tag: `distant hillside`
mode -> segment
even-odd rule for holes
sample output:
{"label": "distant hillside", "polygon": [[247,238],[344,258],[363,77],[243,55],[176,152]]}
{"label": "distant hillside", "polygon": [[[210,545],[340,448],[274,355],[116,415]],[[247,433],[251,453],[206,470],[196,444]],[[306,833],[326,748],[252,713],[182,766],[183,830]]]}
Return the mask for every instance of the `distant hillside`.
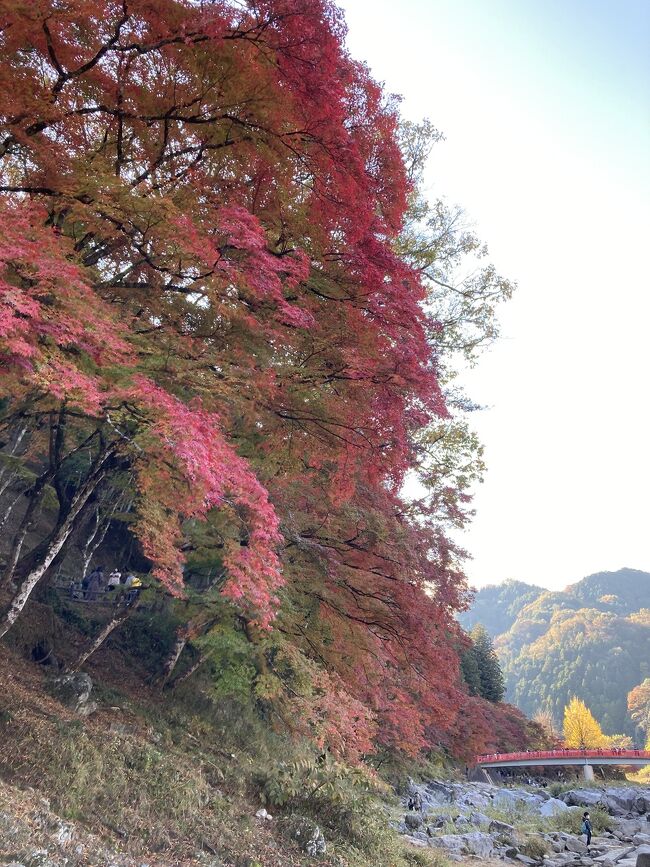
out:
{"label": "distant hillside", "polygon": [[614,572],[601,572],[593,574],[566,588],[566,592],[572,594],[586,605],[604,610],[615,610],[619,613],[631,614],[640,609],[650,607],[650,573],[632,569],[625,568]]}
{"label": "distant hillside", "polygon": [[469,631],[479,623],[484,626],[488,633],[493,638],[508,630],[513,624],[522,608],[536,599],[545,592],[543,588],[513,580],[509,580],[499,585],[490,585],[483,588],[478,592],[470,610],[460,615],[458,619],[465,630]]}
{"label": "distant hillside", "polygon": [[516,581],[480,589],[471,609],[462,616],[461,624],[468,629],[480,621],[494,638],[506,680],[507,698],[530,716],[541,710],[550,710],[559,724],[567,700],[575,694],[584,699],[608,733],[636,733],[627,711],[627,693],[650,674],[650,573],[629,569],[593,574],[557,593]]}

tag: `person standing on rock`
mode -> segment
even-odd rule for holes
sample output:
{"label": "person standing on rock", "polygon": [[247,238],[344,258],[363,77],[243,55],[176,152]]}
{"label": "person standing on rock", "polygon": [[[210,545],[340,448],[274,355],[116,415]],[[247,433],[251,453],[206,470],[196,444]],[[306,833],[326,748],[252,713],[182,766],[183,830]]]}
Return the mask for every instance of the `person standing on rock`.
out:
{"label": "person standing on rock", "polygon": [[583,815],[582,829],[582,833],[586,835],[586,841],[587,849],[590,845],[592,836],[592,825],[590,819],[589,811],[585,811]]}

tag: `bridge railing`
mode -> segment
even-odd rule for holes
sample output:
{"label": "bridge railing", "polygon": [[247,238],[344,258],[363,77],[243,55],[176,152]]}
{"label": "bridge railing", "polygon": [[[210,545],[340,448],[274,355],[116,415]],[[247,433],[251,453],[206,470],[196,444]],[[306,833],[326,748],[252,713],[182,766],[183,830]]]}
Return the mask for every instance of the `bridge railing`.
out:
{"label": "bridge railing", "polygon": [[557,750],[537,751],[525,751],[514,753],[476,755],[475,764],[481,764],[498,762],[554,759],[589,758],[613,758],[620,759],[621,764],[625,764],[625,758],[636,759],[640,758],[650,760],[650,751],[646,750],[614,749],[561,749]]}

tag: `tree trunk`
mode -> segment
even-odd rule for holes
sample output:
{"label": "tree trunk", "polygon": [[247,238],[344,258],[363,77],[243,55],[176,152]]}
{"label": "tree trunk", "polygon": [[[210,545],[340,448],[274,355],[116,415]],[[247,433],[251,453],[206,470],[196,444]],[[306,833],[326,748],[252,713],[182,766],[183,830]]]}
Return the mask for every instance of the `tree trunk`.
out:
{"label": "tree trunk", "polygon": [[213,617],[203,621],[197,616],[178,629],[176,640],[166,661],[161,674],[157,680],[159,686],[162,690],[166,685],[174,670],[183,650],[189,640],[205,633],[218,622],[219,617]]}
{"label": "tree trunk", "polygon": [[86,528],[86,540],[82,552],[82,557],[83,565],[81,571],[81,576],[85,577],[88,572],[89,565],[95,550],[91,550],[91,546],[99,530],[99,506],[97,506],[94,511],[94,518],[92,530],[88,531],[91,528]]}
{"label": "tree trunk", "polygon": [[[7,454],[12,457],[15,455],[28,428],[26,424],[18,433],[16,438],[11,448]],[[9,462],[7,465],[0,466],[0,481],[4,478],[5,474],[9,471]],[[3,493],[11,482],[11,480],[4,484],[0,490],[0,493]],[[15,477],[15,474],[10,474],[11,478]]]}
{"label": "tree trunk", "polygon": [[18,472],[13,472],[8,475],[4,482],[0,486],[0,498],[3,497],[8,488],[18,479]]}
{"label": "tree trunk", "polygon": [[198,658],[186,671],[176,678],[169,684],[169,688],[173,689],[177,686],[190,678],[196,671],[208,658],[210,654],[206,650],[200,654]]}
{"label": "tree trunk", "polygon": [[185,628],[178,631],[176,639],[172,648],[166,660],[161,673],[157,681],[159,688],[163,689],[167,683],[188,641],[187,632]]}
{"label": "tree trunk", "polygon": [[125,495],[121,494],[105,516],[103,525],[101,522],[101,504],[98,504],[95,513],[94,525],[87,539],[82,552],[83,563],[82,576],[85,576],[89,570],[90,564],[97,551],[104,541],[110,527],[113,517],[125,502],[126,506],[124,511],[129,512],[132,506],[133,500],[127,500]]}
{"label": "tree trunk", "polygon": [[139,605],[139,597],[131,605],[125,604],[115,613],[113,618],[107,623],[94,640],[88,645],[86,650],[81,654],[70,668],[70,672],[77,672],[105,641],[115,629],[121,625],[130,615],[135,608]]}
{"label": "tree trunk", "polygon": [[108,449],[96,459],[95,466],[92,472],[72,498],[69,510],[65,518],[56,529],[39,559],[38,563],[34,564],[22,582],[17,592],[11,601],[0,622],[0,639],[4,636],[12,627],[25,606],[32,592],[62,548],[76,525],[76,520],[89,498],[106,474],[105,463],[112,453],[112,449]]}
{"label": "tree trunk", "polygon": [[24,491],[21,491],[7,508],[4,513],[0,521],[0,530],[3,529],[12,512],[15,507],[21,500],[25,493]]}
{"label": "tree trunk", "polygon": [[24,542],[37,517],[38,509],[41,503],[46,487],[52,476],[53,471],[49,470],[38,478],[34,484],[25,494],[30,497],[27,508],[12,542],[2,583],[6,585],[11,585]]}

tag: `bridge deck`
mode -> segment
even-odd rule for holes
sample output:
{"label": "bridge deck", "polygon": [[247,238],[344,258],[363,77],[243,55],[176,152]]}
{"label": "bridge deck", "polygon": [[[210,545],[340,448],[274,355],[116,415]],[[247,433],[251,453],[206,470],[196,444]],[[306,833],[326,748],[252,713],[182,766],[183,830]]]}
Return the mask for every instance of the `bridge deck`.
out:
{"label": "bridge deck", "polygon": [[568,750],[530,751],[514,753],[481,755],[475,757],[476,764],[483,767],[506,767],[560,765],[643,765],[650,764],[650,751],[646,750],[601,749],[593,750]]}

